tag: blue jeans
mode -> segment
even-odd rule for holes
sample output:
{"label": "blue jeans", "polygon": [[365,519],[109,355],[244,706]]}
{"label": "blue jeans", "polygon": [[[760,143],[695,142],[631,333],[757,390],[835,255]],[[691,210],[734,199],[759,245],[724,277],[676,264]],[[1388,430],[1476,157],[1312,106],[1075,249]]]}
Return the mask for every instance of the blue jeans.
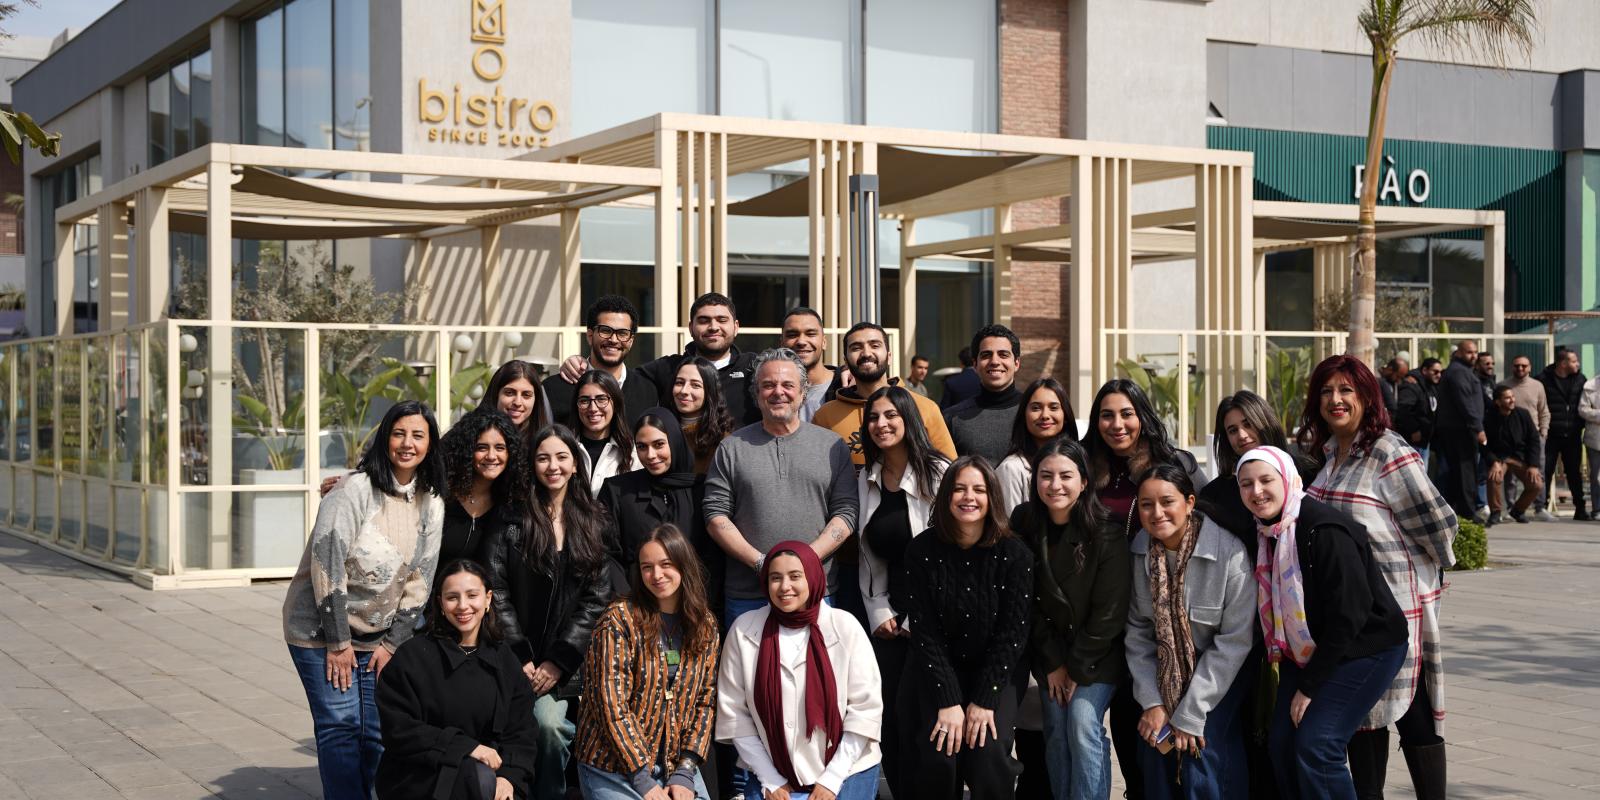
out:
{"label": "blue jeans", "polygon": [[1081,684],[1076,687],[1067,706],[1063,707],[1049,697],[1045,687],[1041,686],[1045,757],[1053,800],[1104,800],[1109,797],[1111,781],[1110,742],[1105,726],[1105,715],[1117,688],[1117,684]]}
{"label": "blue jeans", "polygon": [[1142,740],[1138,748],[1140,765],[1145,777],[1145,797],[1149,800],[1168,800],[1172,798],[1188,798],[1192,800],[1230,800],[1248,796],[1248,771],[1243,743],[1244,721],[1240,712],[1250,681],[1235,679],[1222,700],[1208,713],[1203,734],[1207,746],[1198,755],[1182,754],[1176,748],[1164,755]]}
{"label": "blue jeans", "polygon": [[377,768],[383,752],[382,735],[375,698],[376,677],[366,670],[372,653],[358,652],[349,690],[339,691],[326,679],[326,649],[288,645],[291,657],[306,692],[314,727],[319,771],[325,800],[367,800],[372,796]]}
{"label": "blue jeans", "polygon": [[1279,792],[1286,798],[1340,798],[1352,800],[1357,796],[1346,761],[1346,747],[1364,718],[1390,686],[1405,656],[1406,645],[1400,644],[1373,655],[1347,661],[1338,665],[1320,686],[1297,727],[1290,718],[1291,701],[1300,684],[1303,671],[1289,659],[1279,664],[1280,684],[1269,736],[1269,749]]}
{"label": "blue jeans", "polygon": [[[851,775],[842,783],[836,796],[838,800],[875,800],[878,794],[880,765],[875,765]],[[750,772],[744,795],[747,800],[761,800],[764,796],[761,784],[754,774]],[[790,800],[808,800],[810,793],[802,792],[790,793]]]}
{"label": "blue jeans", "polygon": [[532,783],[532,797],[562,797],[566,790],[565,768],[570,755],[570,746],[575,736],[576,726],[567,717],[568,701],[556,697],[552,694],[544,694],[536,699],[533,709],[534,725],[536,733],[535,756]]}
{"label": "blue jeans", "polygon": [[[578,777],[583,796],[589,800],[641,800],[642,796],[636,791],[629,777],[618,773],[607,772],[580,762],[578,766]],[[710,800],[708,791],[701,776],[696,772],[694,789],[696,800]],[[651,771],[658,784],[664,786],[660,768],[656,767]],[[534,797],[544,797],[535,791]]]}

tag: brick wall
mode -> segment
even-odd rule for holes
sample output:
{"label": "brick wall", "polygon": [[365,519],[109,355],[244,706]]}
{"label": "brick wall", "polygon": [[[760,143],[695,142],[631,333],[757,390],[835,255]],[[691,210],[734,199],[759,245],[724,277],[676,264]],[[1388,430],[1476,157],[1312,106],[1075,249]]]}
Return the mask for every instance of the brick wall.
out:
{"label": "brick wall", "polygon": [[[999,21],[1000,127],[1001,133],[1055,137],[1067,137],[1067,0],[1001,0]],[[1066,265],[1057,263],[1013,262],[1012,327],[1022,341],[1023,366],[1019,377],[1029,381],[1048,371],[1062,377],[1066,374],[1065,356],[1069,332],[1069,272]],[[1012,207],[1013,229],[1028,229],[1067,222],[1067,200],[1026,202]]]}

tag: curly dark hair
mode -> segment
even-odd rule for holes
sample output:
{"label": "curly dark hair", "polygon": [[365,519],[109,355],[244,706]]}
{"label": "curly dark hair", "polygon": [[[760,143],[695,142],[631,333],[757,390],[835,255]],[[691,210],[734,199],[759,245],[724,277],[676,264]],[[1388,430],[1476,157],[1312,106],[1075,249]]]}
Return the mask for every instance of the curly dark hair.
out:
{"label": "curly dark hair", "polygon": [[486,431],[497,431],[507,445],[505,470],[495,480],[491,489],[493,502],[498,508],[526,502],[531,487],[532,473],[529,452],[523,443],[523,437],[509,417],[497,410],[486,410],[479,408],[466,413],[441,437],[441,449],[450,497],[460,498],[469,495],[475,478],[474,455],[479,440]]}

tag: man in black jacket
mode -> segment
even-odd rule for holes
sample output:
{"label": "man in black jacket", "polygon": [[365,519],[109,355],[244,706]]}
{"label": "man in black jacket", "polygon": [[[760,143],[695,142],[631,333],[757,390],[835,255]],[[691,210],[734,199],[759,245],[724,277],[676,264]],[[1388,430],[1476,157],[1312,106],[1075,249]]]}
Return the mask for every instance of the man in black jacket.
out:
{"label": "man in black jacket", "polygon": [[1485,417],[1485,431],[1488,441],[1487,451],[1490,464],[1487,477],[1488,489],[1488,502],[1491,512],[1488,523],[1493,525],[1503,521],[1504,482],[1508,472],[1518,480],[1523,488],[1509,516],[1518,523],[1527,523],[1526,512],[1543,489],[1543,479],[1537,464],[1539,445],[1537,427],[1528,411],[1516,406],[1515,392],[1509,386],[1499,385],[1495,391],[1493,408]]}
{"label": "man in black jacket", "polygon": [[[639,370],[629,370],[624,361],[635,343],[639,320],[637,309],[630,301],[619,295],[610,294],[599,297],[586,311],[586,342],[590,351],[586,367],[607,372],[617,379],[622,388],[625,407],[622,411],[624,423],[630,426],[634,419],[645,410],[657,404],[659,390],[655,383]],[[572,408],[575,391],[575,381],[583,374],[581,370],[568,381],[564,373],[548,376],[542,384],[550,403],[553,420],[575,430],[579,429]]]}
{"label": "man in black jacket", "polygon": [[[1545,387],[1550,414],[1549,434],[1546,441],[1544,466],[1546,475],[1553,475],[1558,458],[1562,463],[1575,508],[1574,520],[1585,521],[1593,519],[1585,506],[1583,477],[1579,467],[1583,453],[1584,422],[1578,414],[1586,377],[1580,372],[1577,352],[1563,347],[1558,349],[1555,362],[1544,370],[1539,379]],[[1549,506],[1554,508],[1554,492],[1552,491]]]}
{"label": "man in black jacket", "polygon": [[[1453,354],[1439,386],[1438,405],[1432,446],[1437,450],[1444,462],[1442,492],[1460,519],[1476,519],[1476,462],[1478,448],[1487,443],[1482,423],[1484,407],[1479,380],[1473,369],[1477,354],[1477,344],[1471,340],[1462,340]],[[1486,513],[1478,521],[1487,521]]]}

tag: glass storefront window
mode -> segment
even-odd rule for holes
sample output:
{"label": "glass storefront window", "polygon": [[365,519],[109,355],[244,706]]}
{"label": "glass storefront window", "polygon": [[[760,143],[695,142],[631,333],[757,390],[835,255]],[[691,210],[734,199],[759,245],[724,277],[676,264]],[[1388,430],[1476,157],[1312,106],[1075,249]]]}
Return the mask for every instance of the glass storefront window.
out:
{"label": "glass storefront window", "polygon": [[195,56],[189,63],[191,90],[190,100],[192,117],[192,125],[190,133],[192,147],[199,148],[211,142],[211,102],[212,68],[211,54],[209,50]]}
{"label": "glass storefront window", "polygon": [[852,76],[860,72],[855,67],[858,16],[846,0],[817,0],[802,4],[781,0],[750,0],[722,4],[719,61],[721,81],[720,113],[733,116],[824,122],[852,122],[858,96]]}
{"label": "glass storefront window", "polygon": [[332,116],[333,106],[331,0],[295,0],[285,5],[284,94],[285,146],[329,149],[332,145]]}
{"label": "glass storefront window", "polygon": [[280,146],[284,144],[283,101],[284,78],[283,43],[283,10],[278,8],[241,25],[241,59],[243,95],[241,105],[243,139],[245,143]]}
{"label": "glass storefront window", "polygon": [[334,123],[334,149],[364,151],[370,150],[370,24],[368,0],[335,0],[333,29]]}
{"label": "glass storefront window", "polygon": [[327,149],[370,150],[370,0],[291,0],[273,4],[266,12],[241,24],[241,121],[244,143]]}
{"label": "glass storefront window", "polygon": [[[965,0],[873,0],[866,4],[866,101],[866,124],[972,132],[993,132],[997,125],[997,37],[996,4]],[[904,24],[906,20],[917,20],[915,25]]]}
{"label": "glass storefront window", "polygon": [[[578,136],[662,112],[715,113],[712,96],[713,0],[572,0],[572,135]],[[649,69],[639,70],[639,64],[650,64]]]}
{"label": "glass storefront window", "polygon": [[171,155],[175,156],[187,152],[190,148],[190,136],[191,86],[189,64],[186,60],[174,66],[170,73],[170,84],[172,97],[171,108]]}
{"label": "glass storefront window", "polygon": [[172,156],[170,140],[171,124],[171,98],[169,73],[164,72],[148,80],[147,89],[149,155],[150,165],[160,164]]}
{"label": "glass storefront window", "polygon": [[146,86],[149,146],[149,164],[154,166],[210,142],[210,112],[211,62],[209,50],[178,61],[167,70],[148,79]]}

